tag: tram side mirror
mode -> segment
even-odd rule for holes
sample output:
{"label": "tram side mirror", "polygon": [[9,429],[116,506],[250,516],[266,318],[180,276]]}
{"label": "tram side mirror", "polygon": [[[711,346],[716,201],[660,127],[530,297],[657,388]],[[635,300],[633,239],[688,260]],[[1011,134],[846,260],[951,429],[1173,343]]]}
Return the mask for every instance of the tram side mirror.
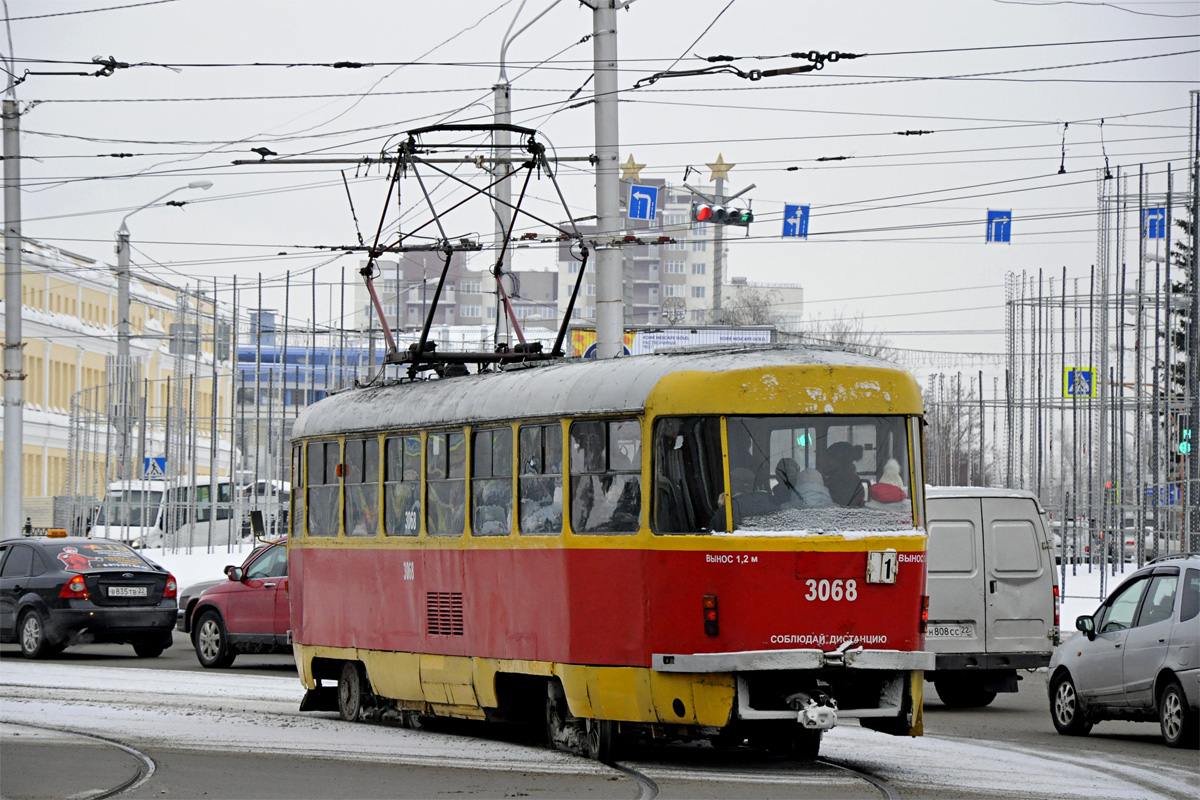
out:
{"label": "tram side mirror", "polygon": [[1076,622],[1076,628],[1085,634],[1090,641],[1094,640],[1096,635],[1094,619],[1090,616],[1085,615],[1077,617]]}
{"label": "tram side mirror", "polygon": [[243,569],[237,566],[229,565],[224,568],[224,571],[230,581],[241,582],[244,576]]}

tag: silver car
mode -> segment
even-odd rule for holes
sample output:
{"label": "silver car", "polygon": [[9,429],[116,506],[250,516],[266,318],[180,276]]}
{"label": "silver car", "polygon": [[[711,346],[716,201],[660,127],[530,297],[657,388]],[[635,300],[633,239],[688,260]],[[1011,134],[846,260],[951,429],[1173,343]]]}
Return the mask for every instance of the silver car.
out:
{"label": "silver car", "polygon": [[1047,670],[1050,709],[1053,722],[1060,735],[1086,735],[1096,722],[1110,718],[1159,722],[1165,743],[1172,747],[1197,746],[1200,700],[1200,555],[1193,554],[1160,558],[1137,571],[1119,586],[1092,616],[1078,616],[1075,627],[1082,633],[1059,645]]}

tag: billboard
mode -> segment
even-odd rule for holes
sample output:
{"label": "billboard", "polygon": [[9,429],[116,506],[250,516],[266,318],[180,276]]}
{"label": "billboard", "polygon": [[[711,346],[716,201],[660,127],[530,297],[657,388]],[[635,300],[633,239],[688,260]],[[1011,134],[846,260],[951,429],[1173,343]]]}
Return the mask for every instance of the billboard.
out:
{"label": "billboard", "polygon": [[[729,327],[725,326],[697,326],[693,327],[661,327],[627,328],[624,333],[624,349],[626,355],[638,355],[649,354],[665,348],[701,345],[740,345],[767,344],[774,341],[775,328],[768,326]],[[569,356],[591,358],[596,357],[596,333],[594,327],[571,327]]]}

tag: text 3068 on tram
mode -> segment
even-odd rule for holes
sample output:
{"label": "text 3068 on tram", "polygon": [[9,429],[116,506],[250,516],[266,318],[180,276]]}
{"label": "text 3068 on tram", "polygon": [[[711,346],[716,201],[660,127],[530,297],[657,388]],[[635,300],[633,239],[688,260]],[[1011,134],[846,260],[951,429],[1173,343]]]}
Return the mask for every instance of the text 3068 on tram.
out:
{"label": "text 3068 on tram", "polygon": [[922,673],[934,660],[923,648],[925,553],[920,391],[910,374],[887,362],[825,349],[768,348],[668,353],[603,361],[572,360],[429,381],[406,381],[344,392],[309,407],[294,424],[293,479],[290,550],[292,638],[306,694],[302,709],[338,708],[350,720],[370,712],[506,720],[544,718],[551,744],[605,759],[619,736],[650,735],[754,743],[815,757],[822,732],[846,717],[892,735],[921,733]]}

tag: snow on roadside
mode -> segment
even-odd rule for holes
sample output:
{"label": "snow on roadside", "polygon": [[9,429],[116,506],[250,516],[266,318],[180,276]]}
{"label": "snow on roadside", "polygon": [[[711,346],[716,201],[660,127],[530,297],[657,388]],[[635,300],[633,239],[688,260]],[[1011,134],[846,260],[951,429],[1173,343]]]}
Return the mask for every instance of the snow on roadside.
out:
{"label": "snow on roadside", "polygon": [[[137,747],[226,752],[254,752],[413,765],[564,774],[609,774],[609,767],[581,758],[541,748],[456,734],[409,730],[393,726],[347,723],[330,714],[298,713],[300,689],[294,678],[205,672],[199,673],[16,662],[6,664],[0,686],[0,739],[22,724],[95,732]],[[825,734],[821,755],[837,763],[867,770],[885,778],[904,794],[964,795],[1075,800],[1175,797],[1194,780],[1177,768],[1163,767],[1150,758],[1144,763],[1125,761],[1099,770],[1088,759],[1012,744],[933,737],[891,737],[848,723]],[[659,762],[637,765],[652,777],[694,781],[719,776],[729,779],[728,770],[680,768]],[[795,777],[757,769],[751,782],[792,783]],[[1014,786],[1014,775],[1020,775],[1020,788]]]}

